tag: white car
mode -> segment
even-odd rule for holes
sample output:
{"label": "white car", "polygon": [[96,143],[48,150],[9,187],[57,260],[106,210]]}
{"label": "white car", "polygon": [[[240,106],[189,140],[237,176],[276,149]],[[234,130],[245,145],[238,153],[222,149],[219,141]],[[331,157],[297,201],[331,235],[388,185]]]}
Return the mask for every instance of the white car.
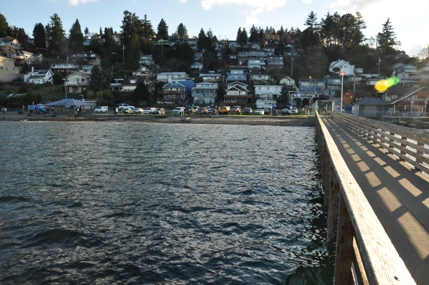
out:
{"label": "white car", "polygon": [[123,103],[124,104],[120,104],[118,107],[119,112],[126,112],[124,111],[130,109],[134,108],[134,106]]}
{"label": "white car", "polygon": [[108,111],[108,106],[99,106],[95,108],[93,112],[96,113],[107,113]]}
{"label": "white car", "polygon": [[134,114],[143,114],[144,110],[141,108],[137,108],[139,107],[131,109],[131,113]]}
{"label": "white car", "polygon": [[255,115],[264,115],[265,113],[263,109],[256,109],[254,112]]}
{"label": "white car", "polygon": [[147,107],[143,110],[143,114],[152,114],[156,108],[152,107]]}
{"label": "white car", "polygon": [[176,107],[176,108],[172,110],[171,115],[184,115],[184,113],[185,107]]}

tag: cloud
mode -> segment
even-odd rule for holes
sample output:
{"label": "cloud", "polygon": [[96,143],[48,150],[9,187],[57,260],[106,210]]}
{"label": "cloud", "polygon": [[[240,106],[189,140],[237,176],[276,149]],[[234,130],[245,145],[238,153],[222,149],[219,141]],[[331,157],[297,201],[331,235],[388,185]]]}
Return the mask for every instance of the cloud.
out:
{"label": "cloud", "polygon": [[259,13],[265,10],[271,10],[275,8],[282,7],[286,5],[287,0],[202,0],[201,3],[204,10],[210,10],[213,6],[217,5],[219,6],[231,4],[240,5],[246,5],[258,13]]}
{"label": "cloud", "polygon": [[81,4],[85,4],[91,2],[96,2],[99,0],[68,0],[69,3],[73,6],[79,6]]}

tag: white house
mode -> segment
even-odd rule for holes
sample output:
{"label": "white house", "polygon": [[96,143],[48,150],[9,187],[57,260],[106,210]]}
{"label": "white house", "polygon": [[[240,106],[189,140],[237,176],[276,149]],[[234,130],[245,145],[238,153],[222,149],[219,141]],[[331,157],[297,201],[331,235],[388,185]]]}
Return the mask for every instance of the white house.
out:
{"label": "white house", "polygon": [[194,85],[196,86],[192,88],[192,94],[191,92],[195,104],[214,104],[217,96],[218,84],[219,83],[209,82],[201,82]]}
{"label": "white house", "polygon": [[336,61],[330,63],[329,70],[329,72],[336,74],[338,74],[339,73],[341,69],[343,69],[345,73],[345,75],[349,75],[349,76],[354,74],[355,66],[356,65],[352,65],[348,62],[344,60],[340,59]]}
{"label": "white house", "polygon": [[203,64],[199,62],[195,62],[191,65],[191,69],[198,70],[202,70],[203,66]]}
{"label": "white house", "polygon": [[24,82],[26,82],[34,84],[43,84],[48,82],[52,84],[54,83],[54,74],[51,69],[43,70],[35,70],[32,67],[32,71],[26,74],[24,74]]}
{"label": "white house", "polygon": [[157,75],[157,79],[155,79],[159,82],[165,82],[178,81],[189,80],[190,78],[190,76],[185,72],[162,72]]}
{"label": "white house", "polygon": [[254,87],[255,97],[258,98],[268,100],[274,100],[278,99],[281,95],[282,87],[281,85],[255,85]]}

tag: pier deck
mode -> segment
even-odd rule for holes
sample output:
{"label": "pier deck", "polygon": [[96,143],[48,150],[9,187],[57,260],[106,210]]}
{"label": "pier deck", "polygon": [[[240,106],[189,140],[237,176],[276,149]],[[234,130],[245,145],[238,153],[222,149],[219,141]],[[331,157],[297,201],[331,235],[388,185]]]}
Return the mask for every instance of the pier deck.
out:
{"label": "pier deck", "polygon": [[336,121],[330,116],[323,116],[322,120],[328,129],[347,165],[358,183],[400,256],[417,284],[428,284],[429,276],[429,176],[414,168],[410,164],[400,160],[396,157],[366,140],[346,126]]}

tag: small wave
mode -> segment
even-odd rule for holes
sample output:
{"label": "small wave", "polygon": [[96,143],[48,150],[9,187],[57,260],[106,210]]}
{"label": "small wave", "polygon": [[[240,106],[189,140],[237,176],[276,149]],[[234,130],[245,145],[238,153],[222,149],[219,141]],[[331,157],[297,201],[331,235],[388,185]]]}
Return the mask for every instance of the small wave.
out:
{"label": "small wave", "polygon": [[32,200],[26,197],[20,196],[3,196],[1,197],[0,198],[0,203],[17,202],[22,202],[28,201]]}

